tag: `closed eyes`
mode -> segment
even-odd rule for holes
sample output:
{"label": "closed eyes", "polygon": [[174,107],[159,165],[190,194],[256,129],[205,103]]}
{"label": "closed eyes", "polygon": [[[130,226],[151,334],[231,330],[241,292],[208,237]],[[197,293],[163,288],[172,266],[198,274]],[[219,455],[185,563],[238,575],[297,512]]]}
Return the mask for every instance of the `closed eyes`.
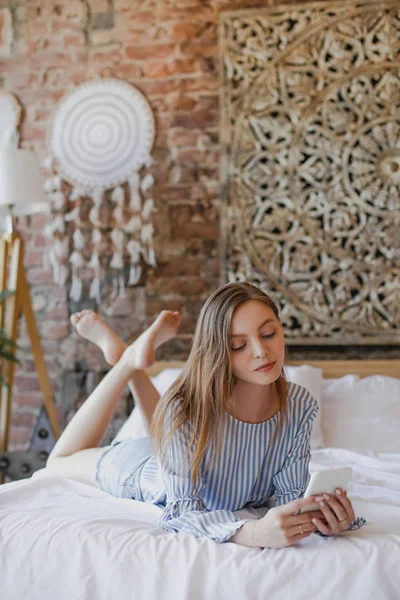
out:
{"label": "closed eyes", "polygon": [[[243,350],[246,346],[248,344],[244,343],[242,346],[236,348],[232,348],[230,349],[234,352],[237,352]],[[275,333],[274,331],[272,334],[268,334],[260,336],[264,339],[270,339],[274,337]]]}

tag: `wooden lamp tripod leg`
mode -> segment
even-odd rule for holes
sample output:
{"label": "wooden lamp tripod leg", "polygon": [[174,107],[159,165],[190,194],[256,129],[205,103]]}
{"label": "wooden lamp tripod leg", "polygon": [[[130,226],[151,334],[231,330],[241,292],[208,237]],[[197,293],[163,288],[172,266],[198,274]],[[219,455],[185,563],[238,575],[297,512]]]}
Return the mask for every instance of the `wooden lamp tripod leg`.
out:
{"label": "wooden lamp tripod leg", "polygon": [[46,410],[52,427],[53,433],[57,439],[60,435],[60,428],[58,422],[52,394],[51,386],[44,359],[42,347],[33,309],[28,285],[26,280],[26,276],[23,268],[20,274],[20,280],[21,296],[22,300],[21,305],[26,320],[28,333],[30,338],[33,355]]}
{"label": "wooden lamp tripod leg", "polygon": [[[23,240],[17,233],[6,236],[0,241],[0,290],[8,289],[16,292],[5,302],[4,306],[0,305],[0,326],[3,327],[8,337],[15,342],[17,341],[19,312],[23,310],[31,343],[33,355],[45,406],[55,437],[59,437],[60,431],[53,400],[50,381],[48,377],[36,322],[32,306],[29,288],[26,278],[23,262]],[[11,397],[13,385],[15,363],[7,360],[1,360],[1,374],[10,387],[1,386],[0,391],[0,452],[6,452],[8,447],[11,407]],[[0,484],[4,477],[0,473]]]}
{"label": "wooden lamp tripod leg", "polygon": [[[18,287],[20,276],[23,266],[23,256],[22,239],[18,238],[10,240],[2,240],[1,266],[0,282],[3,290],[8,289],[16,292],[14,295],[7,299],[1,312],[2,324],[7,336],[16,343],[18,330],[18,321],[21,295],[21,291]],[[7,360],[1,360],[1,372],[4,379],[8,384],[8,387],[2,385],[0,389],[0,451],[7,451],[9,434],[11,407],[11,398],[14,376],[15,363]],[[7,268],[9,262],[9,271],[7,279]]]}

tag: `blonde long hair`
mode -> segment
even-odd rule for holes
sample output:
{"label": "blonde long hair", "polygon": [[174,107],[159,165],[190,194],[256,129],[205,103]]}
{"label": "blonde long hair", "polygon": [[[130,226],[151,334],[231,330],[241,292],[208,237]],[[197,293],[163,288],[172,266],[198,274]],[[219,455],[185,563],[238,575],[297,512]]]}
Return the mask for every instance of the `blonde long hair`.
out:
{"label": "blonde long hair", "polygon": [[[207,447],[212,439],[218,440],[214,461],[220,449],[223,437],[219,433],[227,411],[233,408],[233,393],[235,385],[235,377],[232,372],[230,357],[230,337],[232,316],[238,306],[250,300],[257,300],[267,305],[279,320],[278,309],[270,297],[250,283],[229,283],[216,290],[205,303],[198,317],[192,347],[187,361],[179,377],[160,400],[153,415],[150,430],[153,441],[153,449],[156,454],[160,452],[162,465],[165,449],[177,431],[183,426],[187,426],[190,432],[187,449],[193,484],[195,485]],[[279,425],[275,433],[274,439],[282,427],[285,418],[287,401],[287,384],[283,370],[280,376],[273,384],[279,399]],[[169,436],[165,435],[168,428]]]}

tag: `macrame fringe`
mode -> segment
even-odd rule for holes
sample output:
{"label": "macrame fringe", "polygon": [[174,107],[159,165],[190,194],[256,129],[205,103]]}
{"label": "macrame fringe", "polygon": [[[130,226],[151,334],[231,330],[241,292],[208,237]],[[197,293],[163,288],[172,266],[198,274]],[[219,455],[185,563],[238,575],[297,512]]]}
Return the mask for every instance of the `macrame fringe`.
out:
{"label": "macrame fringe", "polygon": [[[154,184],[154,177],[148,172],[142,179],[136,171],[127,180],[128,195],[122,185],[117,185],[110,193],[110,199],[113,204],[111,218],[104,224],[101,218],[106,191],[102,188],[86,189],[82,186],[75,186],[66,194],[61,176],[54,172],[45,181],[45,190],[50,196],[55,213],[54,218],[45,228],[44,232],[47,237],[53,240],[53,244],[44,254],[44,267],[52,269],[55,282],[65,286],[71,274],[70,298],[75,301],[80,301],[83,289],[81,270],[88,267],[93,273],[88,296],[100,304],[103,278],[102,270],[107,265],[101,263],[103,236],[109,236],[112,244],[112,254],[107,266],[115,271],[109,300],[113,301],[126,294],[126,286],[136,286],[143,274],[142,260],[153,267],[157,266],[153,243],[153,234],[152,213],[156,211],[153,198],[145,196]],[[88,197],[92,199],[93,204],[88,213],[88,219],[92,228],[90,254],[90,260],[86,260],[83,254],[87,245],[86,234],[82,228],[81,213],[82,199]],[[55,160],[50,156],[42,164],[49,172],[55,168]],[[145,157],[144,165],[147,169],[154,163],[150,154]],[[72,235],[66,233],[71,225],[75,225]],[[126,281],[124,270],[129,265],[129,273]],[[113,228],[110,234],[107,230],[111,221]]]}

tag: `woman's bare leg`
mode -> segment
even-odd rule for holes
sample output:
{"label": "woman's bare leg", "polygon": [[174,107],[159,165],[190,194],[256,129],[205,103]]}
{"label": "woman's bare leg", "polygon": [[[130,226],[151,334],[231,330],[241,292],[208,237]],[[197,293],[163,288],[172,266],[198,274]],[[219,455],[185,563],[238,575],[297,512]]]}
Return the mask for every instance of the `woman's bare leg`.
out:
{"label": "woman's bare leg", "polygon": [[181,318],[179,314],[168,311],[163,311],[152,325],[132,344],[125,349],[119,360],[107,374],[74,416],[60,437],[49,456],[46,466],[50,472],[96,485],[95,478],[95,466],[101,449],[96,448],[103,438],[115,409],[126,386],[132,377],[149,366],[154,362],[156,349],[176,334]]}
{"label": "woman's bare leg", "polygon": [[[109,326],[102,320],[100,316],[93,311],[89,310],[84,310],[71,316],[71,323],[76,329],[80,336],[96,344],[103,352],[106,361],[112,366],[116,364],[122,355],[127,346]],[[144,417],[148,435],[150,434],[150,425],[151,419],[160,397],[158,392],[144,370],[136,370],[129,381],[128,386]],[[179,313],[173,313],[176,318],[176,328],[181,320]]]}

